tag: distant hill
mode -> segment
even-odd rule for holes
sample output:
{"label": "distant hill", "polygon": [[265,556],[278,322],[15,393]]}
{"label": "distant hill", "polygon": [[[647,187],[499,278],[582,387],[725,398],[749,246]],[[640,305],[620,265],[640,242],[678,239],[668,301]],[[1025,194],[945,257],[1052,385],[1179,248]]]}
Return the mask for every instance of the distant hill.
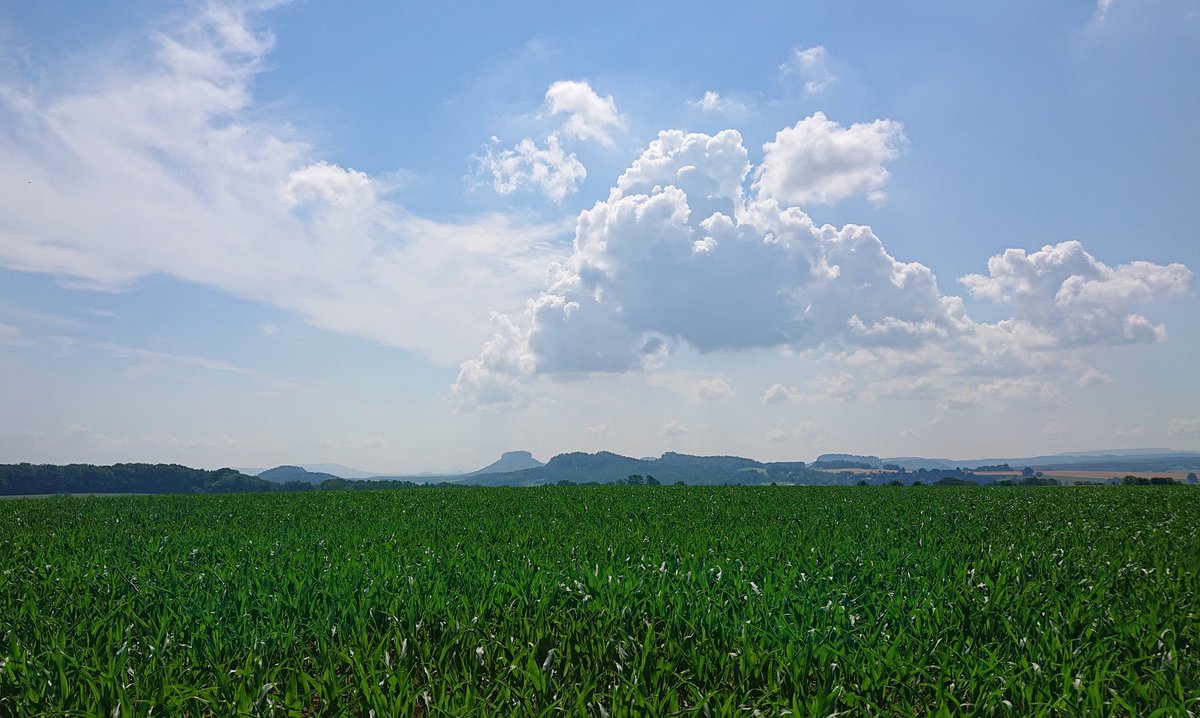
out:
{"label": "distant hill", "polygon": [[262,476],[251,476],[229,468],[212,471],[168,464],[119,464],[104,466],[83,464],[61,465],[25,464],[0,465],[0,496],[62,494],[180,494],[307,491],[351,489],[360,490],[418,488],[432,482],[416,482],[400,478],[389,480],[346,479],[322,472],[309,472],[300,467],[287,465],[262,472]]}
{"label": "distant hill", "polygon": [[1096,454],[1042,456],[1008,462],[1014,466],[1020,465],[1040,469],[1084,470],[1107,471],[1164,471],[1200,468],[1200,452],[1185,452],[1163,453],[1148,453]]}
{"label": "distant hill", "polygon": [[23,495],[85,493],[143,493],[152,494],[181,493],[185,494],[276,491],[285,490],[283,486],[226,468],[213,471],[203,470],[172,464],[118,464],[107,466],[84,464],[58,465],[25,464],[0,465],[0,495]]}
{"label": "distant hill", "polygon": [[1066,470],[1125,471],[1164,471],[1200,468],[1200,452],[1163,450],[1159,449],[1129,449],[1113,451],[1080,452],[1019,458],[1007,458],[999,461],[981,460],[959,464],[965,466],[999,463],[1008,463],[1014,467],[1029,467],[1041,470],[1053,469]]}
{"label": "distant hill", "polygon": [[282,465],[259,473],[258,478],[278,483],[283,483],[291,481],[300,481],[312,484],[319,484],[327,480],[343,478],[332,474],[320,472],[311,472],[299,466],[287,465]]}
{"label": "distant hill", "polygon": [[[335,463],[302,463],[295,465],[309,472],[324,473],[346,479],[367,479],[379,476],[380,472],[370,472]],[[257,476],[269,469],[262,467],[235,467],[236,471],[249,475]]]}
{"label": "distant hill", "polygon": [[740,457],[723,456],[703,457],[669,452],[656,459],[638,459],[607,452],[589,453],[573,452],[554,456],[545,465],[510,472],[481,474],[462,478],[462,483],[497,486],[535,486],[567,481],[574,483],[613,483],[634,475],[653,477],[662,484],[681,482],[695,484],[834,483],[841,481],[827,473],[811,471],[801,462],[785,462],[765,463]]}
{"label": "distant hill", "polygon": [[502,473],[538,468],[545,464],[533,458],[529,451],[507,451],[496,461],[483,468],[465,475],[466,476],[473,476],[485,474]]}

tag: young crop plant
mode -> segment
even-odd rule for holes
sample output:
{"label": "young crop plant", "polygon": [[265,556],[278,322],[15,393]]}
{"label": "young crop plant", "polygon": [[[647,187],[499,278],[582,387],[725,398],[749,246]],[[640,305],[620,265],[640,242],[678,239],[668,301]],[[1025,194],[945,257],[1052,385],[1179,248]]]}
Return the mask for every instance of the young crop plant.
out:
{"label": "young crop plant", "polygon": [[853,487],[715,487],[557,486],[536,488],[43,499],[0,502],[0,716],[450,716],[843,715],[888,716],[1186,715],[1200,713],[1200,498],[1188,487],[862,489]]}

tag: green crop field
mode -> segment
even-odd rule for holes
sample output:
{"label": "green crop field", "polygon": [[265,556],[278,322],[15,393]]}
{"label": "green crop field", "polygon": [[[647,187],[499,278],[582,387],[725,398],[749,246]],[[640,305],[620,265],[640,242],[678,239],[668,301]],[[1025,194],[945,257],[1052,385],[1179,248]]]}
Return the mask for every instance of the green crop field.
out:
{"label": "green crop field", "polygon": [[0,502],[0,715],[323,716],[779,715],[1184,716],[1200,713],[1200,492],[1188,487],[982,488],[594,487],[444,489],[252,495],[37,499]]}

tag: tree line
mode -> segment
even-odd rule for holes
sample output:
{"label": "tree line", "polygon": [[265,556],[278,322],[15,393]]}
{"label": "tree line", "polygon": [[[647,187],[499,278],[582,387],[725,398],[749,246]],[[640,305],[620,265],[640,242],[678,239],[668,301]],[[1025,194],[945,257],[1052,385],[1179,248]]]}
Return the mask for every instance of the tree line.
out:
{"label": "tree line", "polygon": [[103,466],[86,464],[52,465],[22,463],[0,465],[0,496],[25,495],[103,493],[183,494],[284,492],[323,490],[409,488],[448,484],[420,484],[405,480],[362,480],[332,479],[316,484],[301,481],[273,482],[226,468],[211,470],[196,469],[176,464],[156,464],[132,463]]}

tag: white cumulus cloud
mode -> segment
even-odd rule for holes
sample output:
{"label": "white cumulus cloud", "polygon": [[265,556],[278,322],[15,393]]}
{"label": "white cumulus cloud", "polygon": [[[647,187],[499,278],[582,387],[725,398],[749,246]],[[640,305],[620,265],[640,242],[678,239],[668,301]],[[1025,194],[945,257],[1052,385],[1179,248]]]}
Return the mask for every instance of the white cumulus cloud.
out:
{"label": "white cumulus cloud", "polygon": [[550,113],[568,115],[559,130],[567,137],[585,140],[593,140],[606,145],[614,143],[610,132],[623,124],[612,95],[602,97],[593,90],[589,83],[582,81],[559,80],[551,84],[545,95],[546,104]]}
{"label": "white cumulus cloud", "polygon": [[804,398],[804,392],[797,387],[777,383],[771,385],[763,395],[762,402],[768,405],[796,401]]}
{"label": "white cumulus cloud", "polygon": [[844,127],[829,119],[820,111],[793,126],[779,131],[774,140],[763,145],[764,159],[757,171],[754,187],[761,195],[774,198],[785,204],[832,204],[852,195],[865,194],[872,202],[882,202],[886,197],[884,187],[890,177],[884,163],[896,158],[907,142],[900,122],[884,119]]}
{"label": "white cumulus cloud", "polygon": [[586,170],[575,154],[564,152],[556,133],[547,138],[545,147],[539,147],[532,139],[526,138],[510,149],[494,150],[499,138],[493,137],[492,144],[486,147],[483,155],[475,156],[481,170],[491,175],[493,189],[499,194],[510,194],[523,187],[530,187],[538,189],[553,201],[560,202],[569,194],[576,192],[578,183],[586,178]]}
{"label": "white cumulus cloud", "polygon": [[973,296],[1003,304],[1012,310],[1008,331],[1027,334],[1034,343],[1050,346],[1080,346],[1099,343],[1112,344],[1162,341],[1167,329],[1132,311],[1134,306],[1160,298],[1181,296],[1188,291],[1193,273],[1182,264],[1159,265],[1140,260],[1112,268],[1088,254],[1079,241],[1066,241],[1029,254],[1021,249],[1010,249],[988,260],[988,275],[970,274],[960,280]]}
{"label": "white cumulus cloud", "polygon": [[498,150],[499,138],[493,136],[482,152],[471,158],[478,172],[490,178],[490,184],[497,193],[507,195],[524,188],[538,190],[555,202],[560,202],[568,195],[577,191],[579,185],[587,176],[586,167],[574,152],[569,152],[563,147],[564,141],[585,140],[608,146],[613,144],[611,131],[622,126],[623,121],[611,96],[600,97],[587,82],[565,80],[553,82],[545,93],[545,106],[550,116],[567,115],[540,146],[533,138],[524,138],[511,148]]}
{"label": "white cumulus cloud", "polygon": [[457,380],[451,389],[459,408],[521,406],[527,401],[525,379],[534,373],[536,359],[528,344],[526,335],[505,315],[493,313],[492,320],[497,332],[493,338],[485,343],[479,357],[462,363]]}
{"label": "white cumulus cloud", "polygon": [[357,205],[361,207],[373,204],[377,199],[374,183],[365,173],[351,169],[347,169],[321,161],[291,172],[281,188],[281,196],[289,206],[295,206],[307,202],[325,202],[335,206]]}

